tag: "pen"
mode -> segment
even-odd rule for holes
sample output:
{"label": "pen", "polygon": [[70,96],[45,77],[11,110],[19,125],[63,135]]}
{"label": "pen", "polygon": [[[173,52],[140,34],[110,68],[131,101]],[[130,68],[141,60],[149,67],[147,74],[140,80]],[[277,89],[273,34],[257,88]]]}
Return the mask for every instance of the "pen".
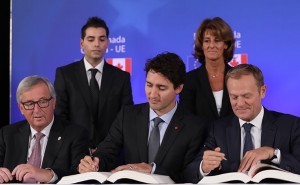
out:
{"label": "pen", "polygon": [[224,156],[223,160],[227,160]]}
{"label": "pen", "polygon": [[92,159],[93,157],[93,153],[91,148],[89,148],[89,154]]}
{"label": "pen", "polygon": [[[93,158],[93,151],[90,147],[89,149],[89,156],[93,159],[91,160],[95,160]],[[94,171],[98,171],[99,169],[98,165],[94,165],[93,163],[92,167],[93,165]]]}

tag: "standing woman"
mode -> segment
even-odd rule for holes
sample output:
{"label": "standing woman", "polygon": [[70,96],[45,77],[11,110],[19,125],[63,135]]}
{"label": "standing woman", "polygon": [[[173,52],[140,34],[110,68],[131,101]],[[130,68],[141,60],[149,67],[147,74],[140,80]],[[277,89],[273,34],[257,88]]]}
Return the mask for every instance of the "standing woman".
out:
{"label": "standing woman", "polygon": [[228,92],[225,85],[224,77],[226,73],[231,67],[227,64],[233,58],[235,43],[234,35],[231,28],[224,20],[219,17],[215,17],[211,19],[205,19],[201,24],[196,32],[194,56],[202,65],[198,68],[187,73],[187,76],[183,90],[180,95],[180,103],[182,104],[193,113],[198,116],[206,118],[209,121],[213,121],[228,115],[233,114],[233,112],[230,104]]}

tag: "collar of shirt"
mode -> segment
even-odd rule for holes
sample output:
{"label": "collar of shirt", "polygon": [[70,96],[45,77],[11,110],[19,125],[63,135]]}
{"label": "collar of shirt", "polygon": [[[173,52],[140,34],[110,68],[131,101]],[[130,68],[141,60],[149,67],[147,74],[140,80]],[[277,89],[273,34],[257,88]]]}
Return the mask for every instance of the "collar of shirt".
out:
{"label": "collar of shirt", "polygon": [[161,116],[158,116],[152,108],[150,106],[149,117],[149,124],[154,118],[159,117],[168,125],[170,122],[177,108],[177,101],[176,103],[173,109],[172,109],[168,112],[165,114]]}
{"label": "collar of shirt", "polygon": [[[41,139],[42,149],[41,153],[42,157],[42,161],[43,160],[45,152],[46,147],[48,140],[49,134],[54,121],[54,115],[53,118],[49,125],[46,127],[41,131],[45,136]],[[27,155],[28,159],[31,154],[35,140],[33,140],[33,136],[38,132],[35,130],[31,127],[30,126],[31,132],[31,134],[29,138],[29,141],[28,156]]]}
{"label": "collar of shirt", "polygon": [[262,105],[260,113],[252,120],[250,121],[245,121],[241,119],[239,119],[240,127],[242,127],[245,122],[251,123],[252,124],[260,130],[261,130],[263,117],[264,113],[264,109]]}
{"label": "collar of shirt", "polygon": [[254,119],[250,121],[246,121],[239,119],[240,126],[241,130],[241,144],[240,149],[241,147],[240,154],[240,159],[244,158],[243,157],[244,140],[245,134],[244,128],[243,130],[242,128],[243,124],[246,122],[250,123],[254,125],[251,130],[252,139],[253,145],[254,143],[254,148],[258,148],[261,147],[261,131],[262,123],[264,112],[264,108],[262,107],[260,112]]}
{"label": "collar of shirt", "polygon": [[93,67],[86,59],[85,57],[84,59],[84,63],[86,71],[87,72],[90,70],[88,69],[94,68],[98,69],[101,74],[103,72],[104,62],[105,62],[103,58],[102,60],[97,66]]}
{"label": "collar of shirt", "polygon": [[[164,137],[164,135],[169,124],[177,108],[177,101],[176,104],[173,109],[172,109],[167,113],[159,117],[165,121],[160,124],[159,125],[160,138],[160,142],[161,144]],[[154,110],[150,108],[149,115],[150,120],[149,121],[149,127],[148,140],[150,136],[150,134],[154,126],[154,122],[152,120],[158,116],[154,111]]]}
{"label": "collar of shirt", "polygon": [[[46,137],[48,138],[51,128],[53,124],[54,119],[54,115],[53,118],[49,125],[47,126],[41,131],[45,136]],[[33,137],[37,132],[38,131],[34,130],[30,125],[31,132],[30,139],[34,138]]]}

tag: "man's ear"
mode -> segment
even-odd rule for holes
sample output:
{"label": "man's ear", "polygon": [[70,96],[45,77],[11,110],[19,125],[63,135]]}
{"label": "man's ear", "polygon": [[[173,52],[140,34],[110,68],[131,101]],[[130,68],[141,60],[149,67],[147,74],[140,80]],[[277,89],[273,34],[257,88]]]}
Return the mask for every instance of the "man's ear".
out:
{"label": "man's ear", "polygon": [[178,86],[175,90],[176,94],[178,94],[182,91],[184,84],[182,84]]}
{"label": "man's ear", "polygon": [[267,89],[266,85],[263,85],[262,87],[261,85],[260,94],[262,100],[265,96],[266,94],[266,89]]}

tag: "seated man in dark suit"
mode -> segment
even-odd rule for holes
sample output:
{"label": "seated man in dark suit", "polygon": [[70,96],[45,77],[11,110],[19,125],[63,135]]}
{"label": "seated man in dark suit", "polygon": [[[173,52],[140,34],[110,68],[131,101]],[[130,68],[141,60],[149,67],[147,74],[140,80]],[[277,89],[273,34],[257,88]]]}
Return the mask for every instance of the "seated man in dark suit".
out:
{"label": "seated man in dark suit", "polygon": [[[168,175],[176,182],[185,182],[182,172],[186,165],[192,161],[199,149],[203,144],[205,138],[206,122],[188,112],[176,102],[176,97],[182,90],[186,73],[184,64],[178,55],[169,52],[160,54],[153,58],[148,60],[145,67],[146,75],[145,92],[149,103],[146,103],[124,107],[116,118],[105,140],[99,144],[93,158],[87,156],[81,160],[79,167],[79,172],[82,173],[92,171],[109,171],[132,170],[149,173]],[[152,133],[157,129],[154,124],[154,120],[161,119],[161,123],[158,124],[159,132],[158,149],[157,154],[155,147],[152,147],[153,141]],[[124,149],[124,160],[126,165],[116,167],[115,163],[119,153],[122,148]]]}
{"label": "seated man in dark suit", "polygon": [[[261,100],[265,97],[266,91],[266,87],[263,75],[260,69],[253,65],[249,64],[241,64],[228,71],[225,79],[229,93],[231,105],[235,114],[234,116],[230,116],[221,120],[215,122],[212,126],[208,137],[202,150],[199,155],[187,168],[186,173],[190,180],[196,183],[205,175],[213,175],[230,172],[238,171],[243,172],[248,171],[250,167],[260,162],[269,163],[277,166],[285,170],[295,173],[300,174],[300,119],[298,117],[269,110],[262,106]],[[248,133],[246,125],[250,125]]]}
{"label": "seated man in dark suit", "polygon": [[81,158],[85,156],[88,152],[88,147],[89,141],[88,132],[80,126],[70,125],[56,116],[54,116],[54,111],[56,103],[56,94],[53,86],[49,80],[43,77],[37,76],[30,76],[23,79],[20,83],[17,90],[17,100],[20,111],[25,116],[26,120],[3,127],[0,131],[0,183],[16,181],[30,183],[54,183],[63,176],[77,173],[76,169],[79,163]]}

